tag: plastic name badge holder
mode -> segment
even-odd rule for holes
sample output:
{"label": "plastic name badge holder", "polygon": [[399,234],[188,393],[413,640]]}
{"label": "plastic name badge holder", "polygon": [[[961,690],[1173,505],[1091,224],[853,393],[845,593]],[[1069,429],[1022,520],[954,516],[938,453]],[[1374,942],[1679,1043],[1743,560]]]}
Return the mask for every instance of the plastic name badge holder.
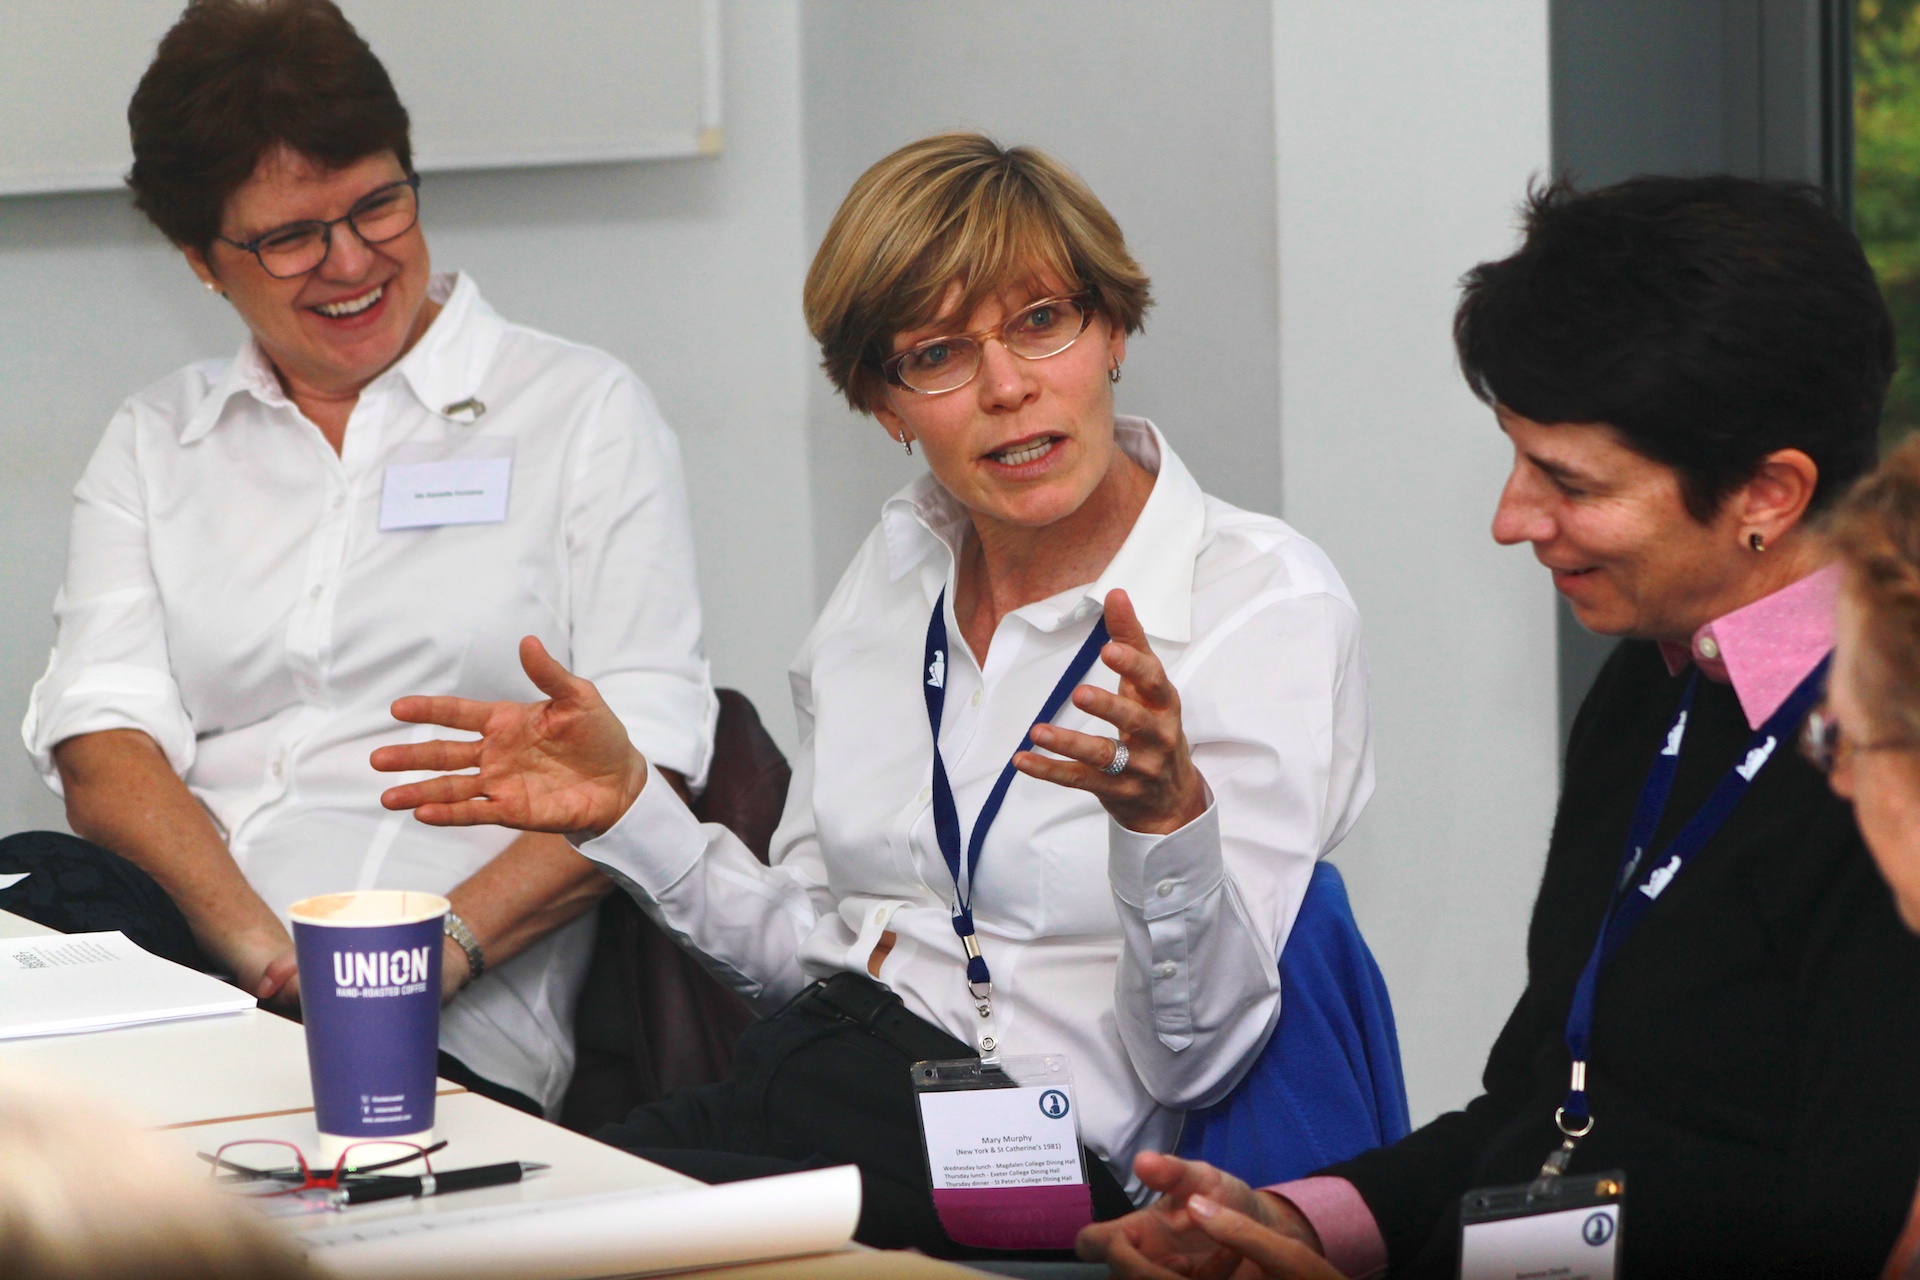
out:
{"label": "plastic name badge holder", "polygon": [[918,1062],[911,1068],[933,1201],[948,1236],[958,1245],[1009,1250],[1071,1249],[1078,1231],[1092,1221],[1092,1207],[1069,1062],[1064,1054],[1007,1057],[990,1066],[977,1059]]}
{"label": "plastic name badge holder", "polygon": [[1470,1190],[1461,1200],[1461,1280],[1529,1280],[1550,1277],[1554,1280],[1615,1280],[1624,1211],[1626,1174],[1621,1170],[1591,1174],[1543,1177],[1527,1184]]}

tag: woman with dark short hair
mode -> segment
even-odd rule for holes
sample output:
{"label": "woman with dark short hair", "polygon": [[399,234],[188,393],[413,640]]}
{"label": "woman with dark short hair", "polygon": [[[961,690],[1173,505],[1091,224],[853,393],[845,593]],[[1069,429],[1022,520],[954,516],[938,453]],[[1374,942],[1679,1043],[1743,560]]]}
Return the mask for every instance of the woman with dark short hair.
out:
{"label": "woman with dark short hair", "polygon": [[597,679],[626,725],[676,780],[704,773],[717,707],[701,652],[690,530],[676,442],[644,386],[615,359],[502,320],[466,276],[432,274],[405,109],[375,54],[329,0],[195,0],[163,39],[130,104],[134,201],[178,249],[210,299],[225,299],[249,331],[236,357],[191,365],[130,398],[114,417],[77,490],[55,650],[25,715],[26,746],[82,838],[35,832],[0,841],[0,871],[31,872],[0,904],[61,929],[122,928],[155,952],[222,973],[279,1008],[297,1007],[299,984],[285,910],[312,894],[382,886],[443,893],[454,904],[445,951],[442,1073],[528,1110],[555,1112],[572,1073],[572,1010],[593,942],[591,908],[610,883],[557,836],[429,829],[382,810],[367,751],[403,737],[387,713],[392,698],[423,688],[501,698],[524,688],[511,640],[531,630]]}
{"label": "woman with dark short hair", "polygon": [[[1133,1154],[1177,1141],[1184,1111],[1227,1094],[1267,1042],[1283,999],[1276,962],[1318,860],[1351,829],[1373,786],[1364,665],[1353,601],[1323,553],[1284,523],[1207,497],[1157,426],[1115,413],[1115,382],[1149,303],[1148,282],[1110,213],[1080,180],[1043,153],[960,132],[921,139],[878,161],[855,183],[825,235],[806,282],[806,315],[832,384],[897,447],[918,447],[929,472],[888,501],[791,668],[802,739],[787,806],[766,867],[721,826],[699,826],[671,790],[659,786],[595,690],[528,641],[522,656],[550,702],[508,705],[414,698],[395,707],[407,720],[483,730],[483,741],[384,748],[376,767],[479,771],[396,787],[387,799],[434,823],[491,822],[566,833],[766,1016],[741,1037],[733,1079],[644,1106],[602,1137],[696,1176],[717,1179],[823,1162],[857,1162],[864,1184],[860,1240],[947,1254],[1070,1246],[1078,1225],[1127,1212],[1142,1189],[1129,1176]],[[1046,1054],[1070,1063],[1074,1093],[1013,1114],[1014,1126],[1075,1117],[1088,1155],[1084,1183],[1065,1133],[1041,1134],[1062,1164],[1012,1187],[985,1182],[980,1150],[935,1155],[957,1184],[935,1184],[923,1151],[914,1095],[916,1061],[955,1058],[978,1068]]]}
{"label": "woman with dark short hair", "polygon": [[1455,327],[1462,369],[1512,442],[1515,458],[1492,527],[1501,544],[1528,543],[1585,626],[1622,639],[1583,703],[1568,744],[1562,794],[1528,941],[1529,983],[1490,1055],[1481,1096],[1390,1147],[1261,1193],[1205,1165],[1144,1155],[1137,1172],[1165,1196],[1149,1210],[1088,1230],[1080,1247],[1130,1277],[1190,1275],[1214,1261],[1238,1275],[1454,1277],[1461,1263],[1463,1199],[1476,1189],[1544,1184],[1547,1192],[1624,1169],[1619,1231],[1582,1222],[1539,1274],[1582,1274],[1585,1247],[1617,1247],[1620,1276],[1874,1276],[1899,1230],[1919,1167],[1920,944],[1906,934],[1847,809],[1791,744],[1822,686],[1840,574],[1809,522],[1873,464],[1880,406],[1893,364],[1891,323],[1858,243],[1809,187],[1717,177],[1642,178],[1582,195],[1561,184],[1533,196],[1520,250],[1468,273]]}

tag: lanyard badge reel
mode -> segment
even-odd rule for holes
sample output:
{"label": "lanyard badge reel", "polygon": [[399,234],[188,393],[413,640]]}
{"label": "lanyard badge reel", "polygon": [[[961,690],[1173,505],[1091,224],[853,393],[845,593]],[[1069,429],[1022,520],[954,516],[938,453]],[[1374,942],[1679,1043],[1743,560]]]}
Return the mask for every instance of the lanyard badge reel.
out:
{"label": "lanyard badge reel", "polygon": [[[932,739],[932,801],[936,836],[955,887],[952,925],[965,953],[965,988],[978,1019],[971,1028],[979,1058],[915,1063],[912,1074],[934,1204],[949,1237],[958,1244],[997,1249],[1071,1249],[1079,1229],[1092,1221],[1092,1203],[1066,1055],[1004,1056],[993,1012],[993,985],[973,921],[972,892],[983,846],[1017,772],[1010,759],[995,782],[963,849],[956,803],[939,744],[948,665],[944,590],[933,608],[926,639],[923,689]],[[1103,619],[1096,624],[1051,692],[1036,721],[1051,722],[1109,637]],[[1028,735],[1014,753],[1033,748]]]}
{"label": "lanyard badge reel", "polygon": [[1571,1064],[1568,1094],[1553,1116],[1562,1138],[1531,1183],[1470,1191],[1462,1202],[1461,1280],[1506,1280],[1535,1275],[1612,1280],[1624,1210],[1626,1175],[1621,1169],[1571,1177],[1567,1172],[1580,1141],[1596,1127],[1586,1088],[1599,976],[1668,887],[1727,821],[1765,763],[1809,711],[1823,683],[1828,663],[1823,659],[1755,733],[1744,754],[1657,858],[1646,857],[1670,796],[1699,679],[1698,669],[1690,676],[1672,724],[1642,789],[1619,872],[1598,937],[1573,991],[1564,1035]]}
{"label": "lanyard badge reel", "polygon": [[919,1062],[911,1068],[933,1201],[947,1235],[957,1244],[998,1249],[1072,1249],[1077,1232],[1092,1220],[1092,1205],[1070,1068],[1066,1055],[1003,1056],[995,1065],[975,1059]]}

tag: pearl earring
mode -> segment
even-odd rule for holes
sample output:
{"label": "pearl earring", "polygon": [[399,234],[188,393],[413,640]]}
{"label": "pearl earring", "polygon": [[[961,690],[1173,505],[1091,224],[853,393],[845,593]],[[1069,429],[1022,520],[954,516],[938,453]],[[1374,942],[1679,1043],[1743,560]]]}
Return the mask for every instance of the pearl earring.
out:
{"label": "pearl earring", "polygon": [[1748,543],[1753,552],[1764,552],[1766,548],[1762,534],[1756,531],[1749,534]]}

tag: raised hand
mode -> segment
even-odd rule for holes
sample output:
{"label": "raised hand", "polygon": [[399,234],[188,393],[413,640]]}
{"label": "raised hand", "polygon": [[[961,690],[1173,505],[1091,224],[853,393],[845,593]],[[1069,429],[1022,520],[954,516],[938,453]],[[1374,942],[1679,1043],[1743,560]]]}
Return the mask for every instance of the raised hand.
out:
{"label": "raised hand", "polygon": [[[1106,1262],[1117,1276],[1135,1280],[1253,1280],[1267,1276],[1322,1280],[1340,1275],[1320,1257],[1318,1241],[1309,1225],[1284,1199],[1254,1191],[1244,1182],[1205,1163],[1149,1152],[1136,1156],[1135,1171],[1161,1197],[1146,1209],[1083,1229],[1076,1244],[1080,1258]],[[1288,1257],[1294,1270],[1267,1270],[1263,1260],[1267,1255]],[[1252,1251],[1239,1246],[1258,1232],[1261,1248]],[[1268,1248],[1268,1235],[1285,1243]]]}
{"label": "raised hand", "polygon": [[[1075,706],[1115,726],[1117,737],[1094,736],[1045,724],[1033,727],[1034,745],[1068,759],[1060,760],[1033,751],[1015,754],[1014,765],[1029,776],[1093,793],[1118,823],[1128,829],[1149,834],[1169,834],[1204,813],[1210,801],[1205,783],[1193,762],[1182,724],[1179,696],[1150,645],[1125,592],[1116,588],[1105,597],[1105,616],[1111,639],[1102,649],[1101,660],[1122,677],[1116,694],[1083,684],[1072,694]],[[1104,772],[1117,758],[1117,743],[1126,745],[1128,759],[1118,775]]]}
{"label": "raised hand", "polygon": [[589,838],[602,834],[622,817],[647,781],[648,766],[592,683],[571,674],[547,653],[538,638],[527,636],[519,644],[522,667],[548,700],[534,703],[484,702],[452,697],[405,697],[392,704],[395,719],[480,733],[479,741],[440,740],[379,748],[370,756],[374,769],[387,772],[436,771],[444,776],[390,788],[380,798],[388,809],[413,809],[418,820],[431,825],[454,826],[489,824]]}

